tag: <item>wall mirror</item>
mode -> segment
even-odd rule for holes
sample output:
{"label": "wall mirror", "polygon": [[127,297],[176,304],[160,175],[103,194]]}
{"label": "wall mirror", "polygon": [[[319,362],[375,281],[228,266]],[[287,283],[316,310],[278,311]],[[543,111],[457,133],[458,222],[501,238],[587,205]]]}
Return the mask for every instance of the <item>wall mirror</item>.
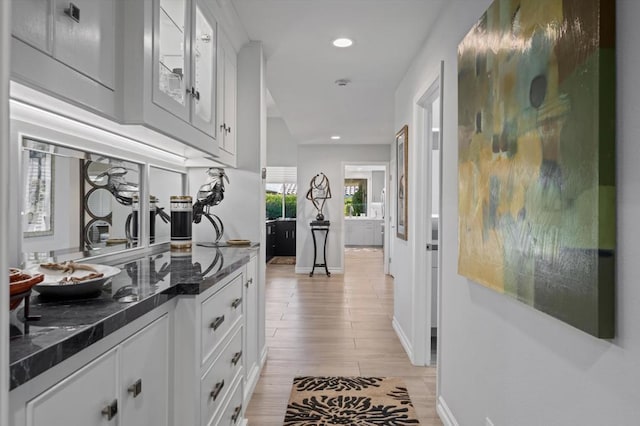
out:
{"label": "wall mirror", "polygon": [[80,258],[83,251],[87,255],[95,255],[138,246],[138,222],[133,220],[133,206],[140,188],[141,165],[133,162],[67,148],[46,142],[25,138],[22,144],[22,172],[23,192],[22,225],[23,234],[22,247],[24,253],[47,253],[53,257],[58,253],[77,253]]}
{"label": "wall mirror", "polygon": [[185,194],[185,187],[186,177],[183,173],[151,166],[149,169],[149,188],[150,198],[149,202],[150,208],[149,212],[150,216],[148,223],[149,228],[150,244],[170,242],[170,197],[176,195],[181,195]]}

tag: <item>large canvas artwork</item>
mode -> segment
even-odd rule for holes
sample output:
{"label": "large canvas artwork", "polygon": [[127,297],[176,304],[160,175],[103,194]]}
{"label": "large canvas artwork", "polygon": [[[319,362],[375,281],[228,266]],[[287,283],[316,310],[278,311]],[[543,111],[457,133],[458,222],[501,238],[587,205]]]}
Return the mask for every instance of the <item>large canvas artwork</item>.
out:
{"label": "large canvas artwork", "polygon": [[609,338],[614,336],[615,166],[615,2],[607,0],[496,0],[462,41],[458,47],[459,136],[459,272],[472,280],[513,297],[595,336]]}

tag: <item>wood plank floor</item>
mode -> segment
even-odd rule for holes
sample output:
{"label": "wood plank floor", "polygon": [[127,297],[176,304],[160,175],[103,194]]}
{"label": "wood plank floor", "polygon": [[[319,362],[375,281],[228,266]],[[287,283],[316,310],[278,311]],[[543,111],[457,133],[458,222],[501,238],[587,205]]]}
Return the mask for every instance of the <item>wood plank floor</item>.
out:
{"label": "wood plank floor", "polygon": [[250,426],[282,426],[293,377],[301,375],[330,376],[400,376],[406,384],[422,426],[442,425],[435,411],[436,372],[434,368],[412,366],[391,325],[393,313],[393,278],[383,275],[382,250],[366,248],[351,248],[345,252],[345,274],[330,277],[317,273],[313,278],[295,273],[292,265],[267,265],[266,288],[266,326],[268,357],[246,413]]}

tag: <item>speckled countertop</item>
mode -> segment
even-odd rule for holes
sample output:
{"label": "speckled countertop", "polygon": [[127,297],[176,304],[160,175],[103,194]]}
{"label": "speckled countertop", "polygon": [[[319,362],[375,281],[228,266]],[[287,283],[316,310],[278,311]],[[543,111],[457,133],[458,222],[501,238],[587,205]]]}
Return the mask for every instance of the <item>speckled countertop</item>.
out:
{"label": "speckled countertop", "polygon": [[248,262],[252,252],[257,248],[255,244],[249,247],[222,247],[218,248],[194,246],[191,252],[185,253],[166,251],[137,257],[130,260],[110,263],[99,262],[119,267],[122,271],[107,283],[100,294],[93,297],[74,300],[44,300],[34,292],[31,300],[31,315],[41,315],[41,320],[24,322],[22,307],[11,313],[10,366],[10,389],[14,389],[108,335],[114,332],[178,295],[192,295],[199,294],[214,286],[235,270]]}

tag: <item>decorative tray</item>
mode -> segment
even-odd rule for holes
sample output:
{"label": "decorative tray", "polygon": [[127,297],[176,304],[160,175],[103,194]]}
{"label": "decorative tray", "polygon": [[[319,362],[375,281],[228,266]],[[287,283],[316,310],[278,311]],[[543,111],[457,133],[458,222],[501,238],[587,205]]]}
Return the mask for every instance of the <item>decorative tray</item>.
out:
{"label": "decorative tray", "polygon": [[92,270],[84,269],[53,270],[42,265],[29,268],[26,272],[44,274],[44,280],[40,283],[32,288],[43,296],[60,297],[76,297],[85,296],[91,294],[97,294],[108,280],[122,271],[119,268],[105,265],[95,264],[80,264],[85,268],[89,268]]}

